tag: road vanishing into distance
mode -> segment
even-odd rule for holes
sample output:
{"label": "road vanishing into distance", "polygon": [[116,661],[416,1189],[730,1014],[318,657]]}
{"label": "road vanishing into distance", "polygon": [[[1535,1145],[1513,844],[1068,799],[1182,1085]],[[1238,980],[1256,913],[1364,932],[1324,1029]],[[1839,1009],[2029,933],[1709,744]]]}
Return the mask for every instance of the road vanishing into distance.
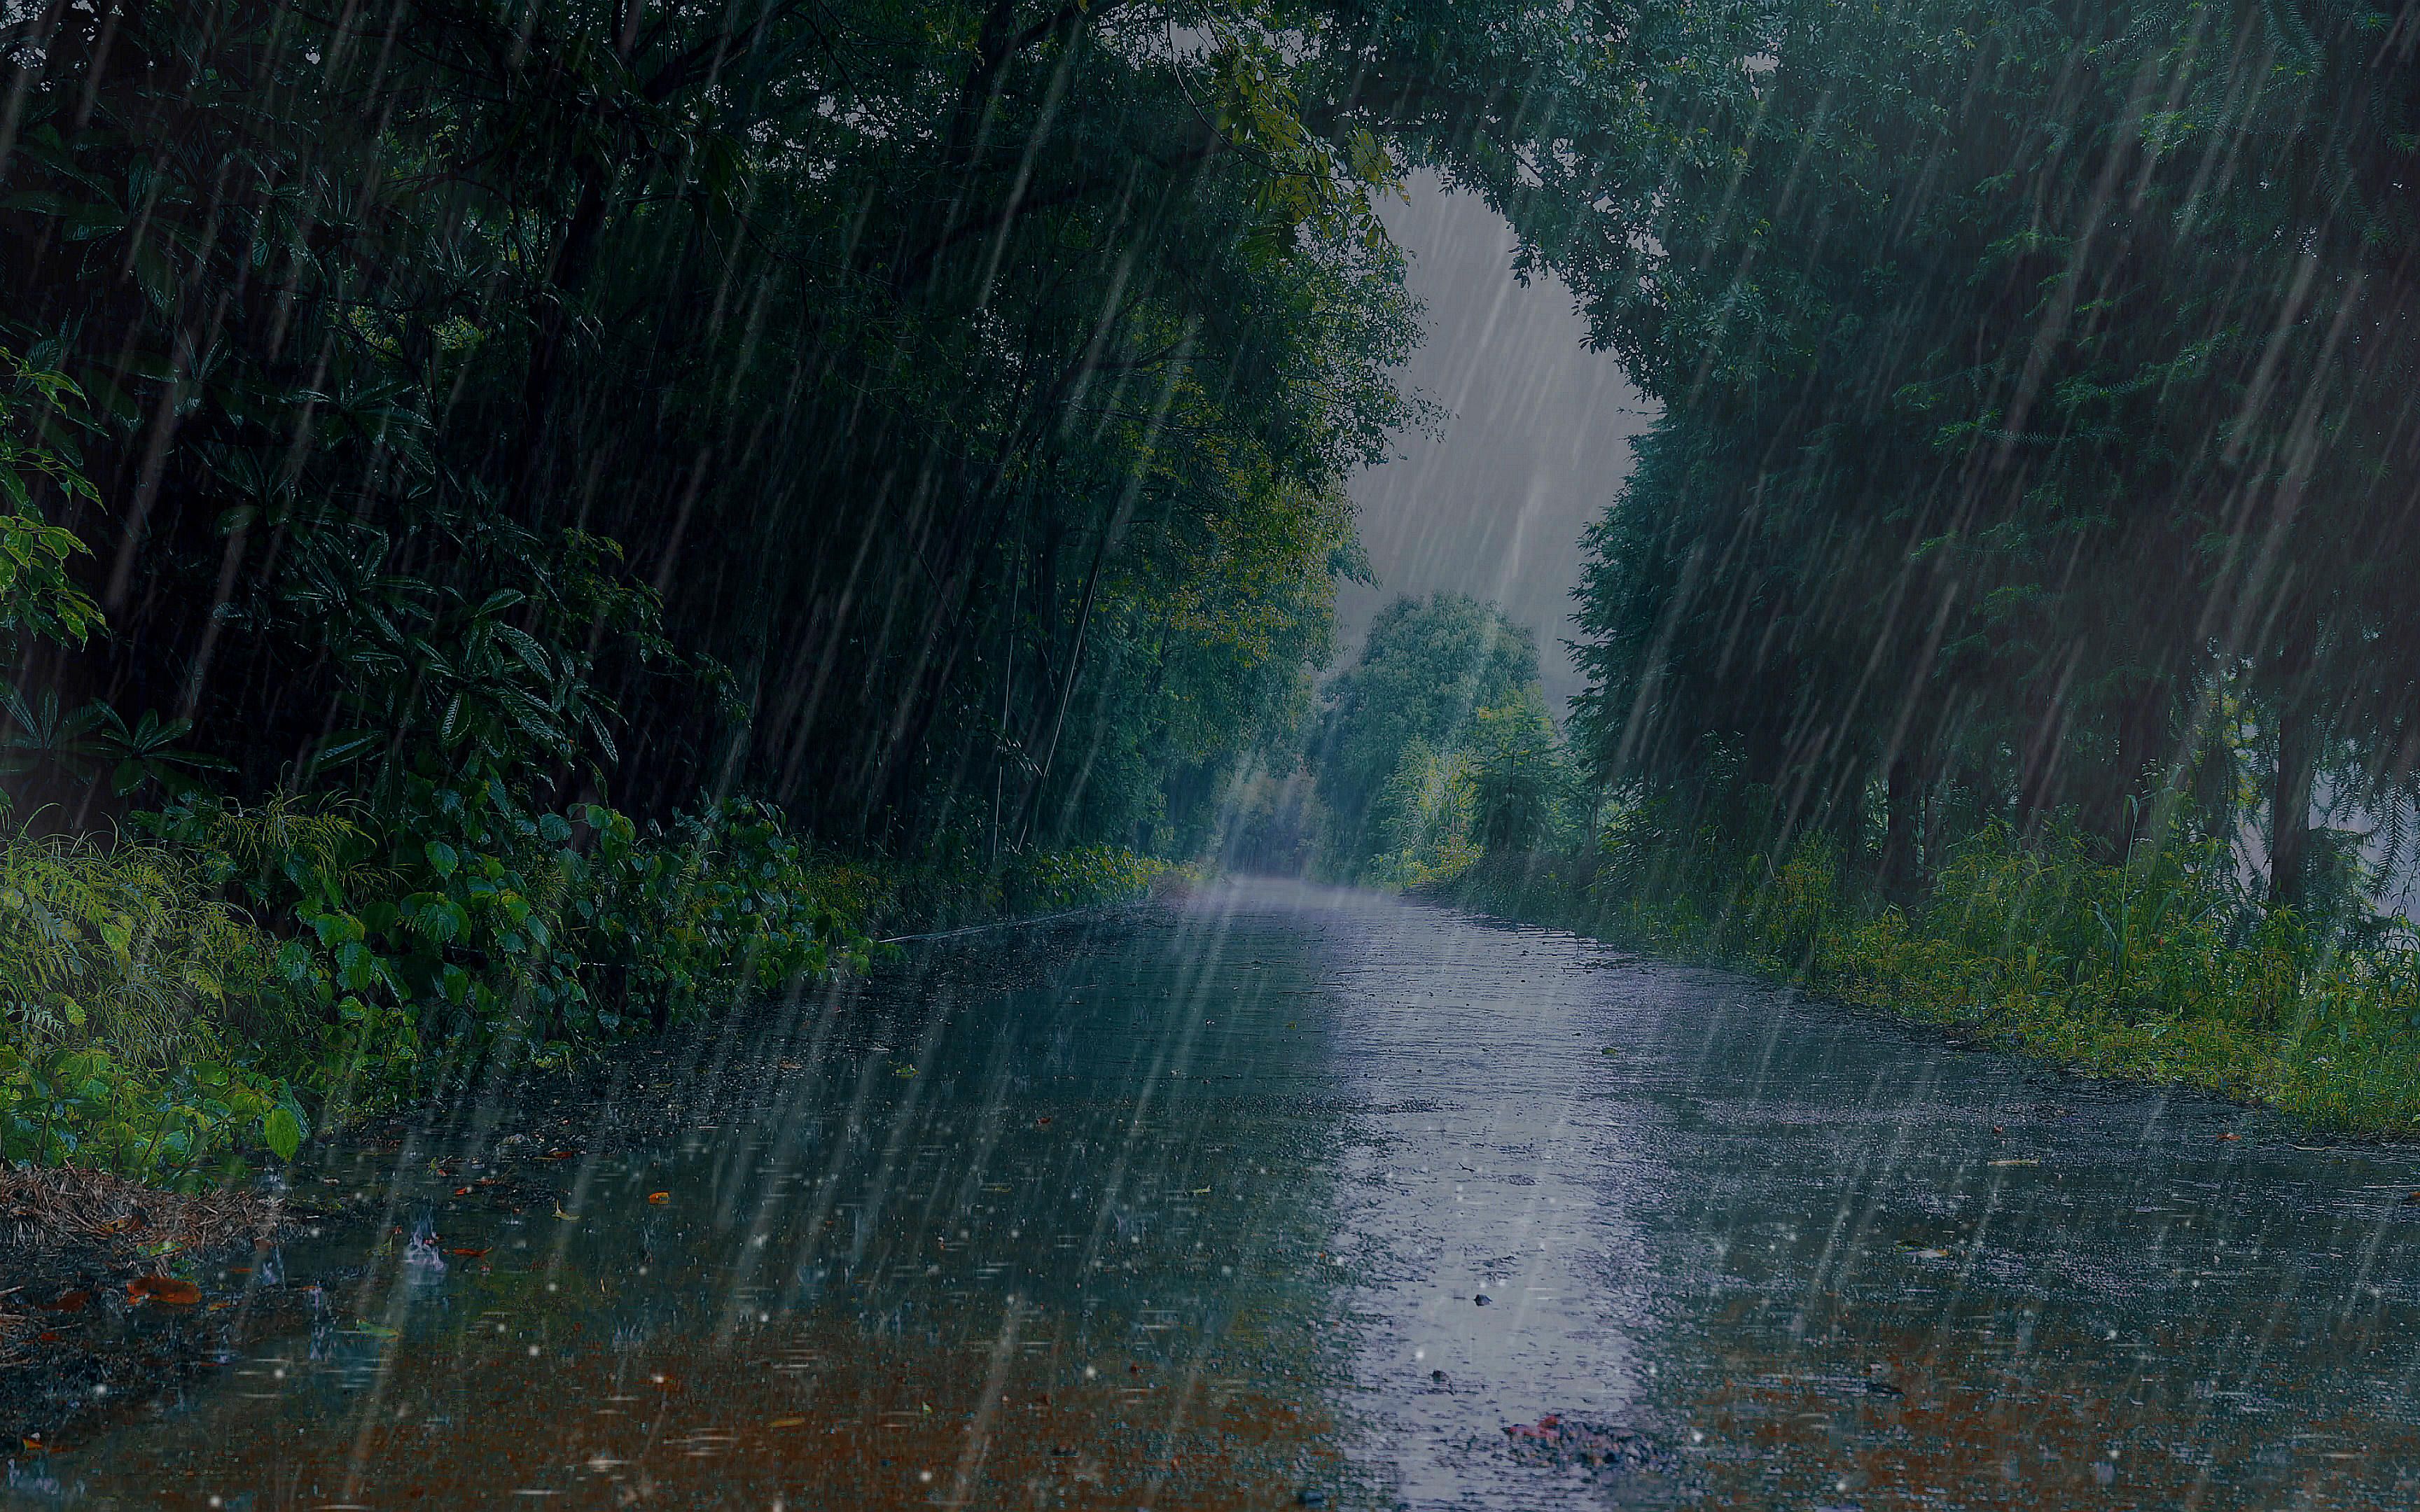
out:
{"label": "road vanishing into distance", "polygon": [[164,1326],[206,1333],[213,1351],[182,1386],[97,1410],[60,1451],[10,1460],[8,1507],[2392,1507],[2420,1504],[2413,1347],[2420,1341],[2420,1151],[2332,1144],[2223,1103],[2084,1080],[1724,975],[1642,963],[1596,943],[1365,894],[1246,879],[1089,926],[1042,957],[996,934],[943,943],[880,977],[635,1050],[600,1071],[597,1095],[538,1109],[473,1101],[426,1129],[323,1156],[295,1185],[354,1204],[210,1293],[230,1300]]}

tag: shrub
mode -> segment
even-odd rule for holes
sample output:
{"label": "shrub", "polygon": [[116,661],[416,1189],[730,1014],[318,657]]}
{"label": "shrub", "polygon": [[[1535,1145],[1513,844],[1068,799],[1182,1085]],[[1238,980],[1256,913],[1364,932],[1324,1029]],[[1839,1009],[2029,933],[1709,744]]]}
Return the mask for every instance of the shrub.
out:
{"label": "shrub", "polygon": [[0,1149],[8,1160],[81,1163],[167,1183],[209,1180],[248,1154],[290,1156],[314,1123],[327,1128],[427,1089],[444,1067],[459,1077],[497,1052],[557,1065],[606,1041],[868,966],[878,926],[1044,913],[1137,896],[1168,868],[1115,847],[1011,856],[1001,866],[866,864],[815,852],[771,805],[738,797],[645,829],[602,804],[556,812],[535,804],[474,759],[454,773],[413,771],[398,782],[382,818],[359,804],[282,797],[249,809],[191,791],[114,844],[16,837],[0,845],[0,1005],[10,1032],[0,1051]]}
{"label": "shrub", "polygon": [[573,858],[574,906],[583,953],[604,983],[587,1018],[609,1033],[621,1028],[637,1003],[658,1027],[710,1006],[796,988],[830,971],[862,969],[874,951],[869,927],[888,904],[889,888],[872,871],[815,857],[808,845],[788,833],[778,809],[751,799],[737,797],[640,837],[626,817],[591,806],[582,817],[597,834],[592,852]]}
{"label": "shrub", "polygon": [[1492,857],[1437,893],[1448,900],[1566,925],[1661,955],[1752,970],[1840,998],[1992,1037],[2021,1049],[2139,1080],[2191,1083],[2339,1125],[2420,1134],[2420,942],[2402,919],[2362,918],[2329,922],[2260,903],[2223,844],[2208,839],[2139,845],[2118,861],[2097,859],[2080,837],[2059,829],[2027,840],[2004,824],[1989,824],[1951,851],[1921,897],[1901,908],[1864,886],[1827,841],[1802,840],[1778,864],[1720,816],[1683,830],[1652,810],[1631,810],[1607,830],[1605,852],[1544,864]]}
{"label": "shrub", "polygon": [[268,1148],[290,1154],[308,1126],[289,1080],[260,1064],[262,1048],[293,1037],[292,1005],[273,989],[275,941],[215,894],[191,858],[158,844],[37,839],[20,831],[0,843],[0,1010],[9,1031],[0,1046],[0,1149],[8,1159],[93,1164],[168,1181],[201,1179],[243,1149]]}

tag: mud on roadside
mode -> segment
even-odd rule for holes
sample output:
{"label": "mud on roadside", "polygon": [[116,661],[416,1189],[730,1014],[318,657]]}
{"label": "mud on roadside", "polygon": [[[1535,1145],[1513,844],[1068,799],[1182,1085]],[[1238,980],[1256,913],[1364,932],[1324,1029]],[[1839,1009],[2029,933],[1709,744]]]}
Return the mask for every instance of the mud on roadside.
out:
{"label": "mud on roadside", "polygon": [[219,1332],[229,1299],[209,1300],[194,1273],[250,1272],[254,1254],[270,1252],[298,1216],[278,1195],[252,1190],[175,1195],[94,1170],[0,1168],[0,1432],[8,1449],[39,1447],[66,1405],[165,1383],[195,1356],[189,1335]]}

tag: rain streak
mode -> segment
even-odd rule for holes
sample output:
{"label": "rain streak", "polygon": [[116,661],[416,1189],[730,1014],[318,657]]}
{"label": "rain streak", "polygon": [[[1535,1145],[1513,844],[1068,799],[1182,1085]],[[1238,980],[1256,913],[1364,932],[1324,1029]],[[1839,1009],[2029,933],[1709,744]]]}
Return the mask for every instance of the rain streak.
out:
{"label": "rain streak", "polygon": [[2419,0],[0,0],[0,1509],[543,1506],[756,1509],[2345,1508],[2420,1504],[2420,13]]}

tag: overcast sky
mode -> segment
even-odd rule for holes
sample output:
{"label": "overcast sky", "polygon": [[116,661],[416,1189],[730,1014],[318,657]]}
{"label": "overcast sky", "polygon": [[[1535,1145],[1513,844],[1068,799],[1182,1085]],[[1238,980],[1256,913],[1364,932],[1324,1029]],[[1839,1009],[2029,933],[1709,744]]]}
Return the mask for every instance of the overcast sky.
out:
{"label": "overcast sky", "polygon": [[1426,338],[1404,378],[1448,413],[1439,435],[1400,437],[1398,459],[1357,477],[1350,487],[1379,587],[1342,586],[1339,609],[1349,658],[1378,609],[1400,594],[1451,589],[1497,602],[1538,635],[1547,694],[1558,712],[1581,685],[1561,642],[1572,636],[1570,594],[1579,576],[1578,535],[1614,496],[1631,463],[1628,439],[1643,431],[1651,413],[1612,359],[1587,351],[1572,294],[1559,281],[1535,280],[1524,289],[1509,272],[1513,234],[1481,200],[1444,193],[1432,177],[1412,180],[1410,206],[1393,205],[1384,219],[1410,257],[1409,285],[1426,305]]}

